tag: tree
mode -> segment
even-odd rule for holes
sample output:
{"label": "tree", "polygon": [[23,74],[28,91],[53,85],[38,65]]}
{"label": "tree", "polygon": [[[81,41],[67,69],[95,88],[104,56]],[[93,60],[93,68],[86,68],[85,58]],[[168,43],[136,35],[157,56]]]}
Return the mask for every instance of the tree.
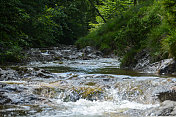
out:
{"label": "tree", "polygon": [[137,0],[134,0],[134,6],[136,6],[137,2]]}
{"label": "tree", "polygon": [[104,17],[103,17],[99,11],[95,6],[91,0],[89,0],[89,1],[94,9],[95,9],[99,16],[103,19],[104,23],[106,23],[106,21]]}

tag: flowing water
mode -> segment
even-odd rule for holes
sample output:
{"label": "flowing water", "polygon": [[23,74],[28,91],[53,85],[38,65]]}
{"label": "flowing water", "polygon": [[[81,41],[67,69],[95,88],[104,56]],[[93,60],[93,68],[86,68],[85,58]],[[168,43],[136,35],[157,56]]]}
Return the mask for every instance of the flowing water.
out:
{"label": "flowing water", "polygon": [[137,116],[144,116],[146,110],[150,108],[159,106],[159,101],[156,94],[159,92],[165,91],[172,87],[175,83],[176,79],[169,77],[163,77],[157,76],[153,74],[148,74],[138,73],[134,71],[130,71],[124,70],[119,69],[119,63],[118,59],[114,58],[101,58],[103,59],[83,60],[76,60],[56,61],[41,63],[43,62],[34,62],[28,65],[28,67],[36,67],[40,68],[45,69],[53,73],[54,78],[42,78],[25,79],[20,81],[12,82],[5,82],[7,83],[16,85],[16,84],[25,86],[31,88],[31,93],[37,94],[41,97],[46,97],[49,101],[45,102],[45,100],[38,102],[34,105],[5,105],[0,107],[1,111],[0,112],[1,116],[23,116],[46,117],[116,117]]}

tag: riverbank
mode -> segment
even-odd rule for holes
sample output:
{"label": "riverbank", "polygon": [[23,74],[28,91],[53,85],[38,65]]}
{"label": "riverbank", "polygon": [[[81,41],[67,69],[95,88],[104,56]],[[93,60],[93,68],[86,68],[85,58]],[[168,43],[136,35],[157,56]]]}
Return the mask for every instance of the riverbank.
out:
{"label": "riverbank", "polygon": [[[32,48],[21,52],[24,54],[25,53],[24,58],[21,62],[13,63],[15,62],[9,63],[7,63],[7,64],[11,65],[22,65],[29,64],[35,62],[44,63],[52,61],[60,61],[59,64],[62,64],[62,61],[67,60],[89,60],[93,59],[110,58],[115,58],[121,61],[121,58],[116,55],[112,52],[109,54],[106,53],[106,54],[90,46],[84,47],[86,48],[78,49],[76,46],[72,45],[59,45],[58,47],[42,48]],[[135,55],[133,58],[133,62],[128,63],[130,64],[122,65],[122,63],[118,64],[118,67],[119,65],[121,69],[125,69],[131,71],[131,70],[142,73],[156,74],[161,75],[176,75],[176,62],[173,58],[160,60],[156,62],[154,62],[152,56],[151,57],[147,50],[143,50]],[[3,65],[6,65],[6,63],[5,64]]]}

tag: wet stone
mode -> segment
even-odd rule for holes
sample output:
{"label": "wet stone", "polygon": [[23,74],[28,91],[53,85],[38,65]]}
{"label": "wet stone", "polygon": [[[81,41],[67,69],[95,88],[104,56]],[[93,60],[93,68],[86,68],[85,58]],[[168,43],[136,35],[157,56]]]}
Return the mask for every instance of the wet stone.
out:
{"label": "wet stone", "polygon": [[32,76],[36,77],[49,78],[54,76],[49,72],[43,69],[35,68],[34,66],[34,68],[20,67],[16,69],[19,75],[20,73],[21,77],[25,78],[26,77],[32,77]]}
{"label": "wet stone", "polygon": [[159,107],[149,109],[147,112],[148,114],[145,115],[149,116],[176,116],[176,112],[175,114],[176,110],[175,111],[176,103],[175,101],[165,100],[167,101],[162,102]]}
{"label": "wet stone", "polygon": [[25,61],[32,62],[36,61],[38,62],[45,61],[64,60],[76,60],[74,59],[88,60],[102,57],[103,55],[103,53],[97,50],[92,47],[88,46],[84,48],[79,50],[74,46],[70,46],[60,45],[62,46],[51,48],[33,48],[30,50],[29,50],[26,52],[29,56],[27,60]]}
{"label": "wet stone", "polygon": [[9,98],[7,97],[9,96],[5,96],[3,92],[2,94],[0,91],[0,103],[1,105],[6,104],[11,102],[13,101]]}
{"label": "wet stone", "polygon": [[157,96],[161,102],[164,102],[166,100],[176,101],[176,91],[174,90],[168,90],[170,91],[161,92],[158,94],[157,95]]}
{"label": "wet stone", "polygon": [[11,70],[2,70],[1,68],[0,75],[0,80],[5,80],[3,81],[8,80],[19,80],[21,78],[19,74],[14,70],[9,69]]}
{"label": "wet stone", "polygon": [[30,94],[20,93],[22,94],[8,94],[8,98],[12,99],[11,100],[11,102],[9,103],[14,104],[35,104],[36,102],[37,100],[38,102],[38,97],[36,95]]}
{"label": "wet stone", "polygon": [[9,92],[22,92],[26,90],[28,88],[24,87],[20,87],[17,85],[8,85],[4,87],[3,88],[3,89]]}

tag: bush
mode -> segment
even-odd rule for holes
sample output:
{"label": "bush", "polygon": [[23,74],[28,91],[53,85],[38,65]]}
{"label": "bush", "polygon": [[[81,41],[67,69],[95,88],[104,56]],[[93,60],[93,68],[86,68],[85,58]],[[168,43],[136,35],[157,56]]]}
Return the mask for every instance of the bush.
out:
{"label": "bush", "polygon": [[169,57],[173,57],[176,58],[176,30],[174,30],[170,32],[170,35],[166,36],[168,37],[163,40],[162,41],[162,47],[165,52],[169,53]]}
{"label": "bush", "polygon": [[[130,8],[120,16],[116,17],[112,20],[103,25],[96,30],[93,31],[86,36],[81,38],[82,39],[78,40],[76,44],[82,47],[89,45],[94,46],[101,50],[108,49],[115,51],[117,55],[122,57],[122,66],[128,66],[129,63],[135,62],[134,57],[136,53],[141,51],[143,49],[147,48],[148,52],[149,52],[153,59],[153,62],[168,57],[167,54],[166,50],[174,56],[175,54],[175,43],[174,39],[175,33],[170,35],[170,37],[166,39],[172,27],[170,22],[173,21],[173,14],[174,16],[175,12],[170,13],[171,11],[166,10],[170,8],[166,5],[166,2],[160,1],[156,1],[150,0],[140,4],[135,7]],[[162,43],[167,43],[167,49],[162,49],[164,44],[160,44]],[[167,11],[169,13],[169,16],[172,20],[168,19]],[[173,4],[169,5],[172,6],[172,10],[173,10]],[[163,6],[163,4],[165,5],[167,6]]]}
{"label": "bush", "polygon": [[0,59],[1,57],[0,63],[9,62],[20,62],[23,58],[24,57],[21,52],[22,48],[21,48],[18,46],[12,46],[7,49],[9,50],[7,50],[2,53],[0,53]]}

